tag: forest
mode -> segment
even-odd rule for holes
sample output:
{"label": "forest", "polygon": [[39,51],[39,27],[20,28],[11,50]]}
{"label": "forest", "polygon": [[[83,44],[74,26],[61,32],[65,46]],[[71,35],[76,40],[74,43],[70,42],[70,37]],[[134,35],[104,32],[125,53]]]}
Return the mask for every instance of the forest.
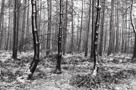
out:
{"label": "forest", "polygon": [[0,90],[136,90],[136,10],[136,0],[0,0]]}

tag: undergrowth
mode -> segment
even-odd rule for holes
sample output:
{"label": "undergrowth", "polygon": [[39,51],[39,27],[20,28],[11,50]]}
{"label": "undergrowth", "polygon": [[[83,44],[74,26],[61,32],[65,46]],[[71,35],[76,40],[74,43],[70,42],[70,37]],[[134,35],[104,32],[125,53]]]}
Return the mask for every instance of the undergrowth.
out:
{"label": "undergrowth", "polygon": [[115,87],[112,87],[112,84],[116,84],[125,83],[123,80],[127,79],[132,76],[134,76],[135,78],[136,74],[136,70],[132,69],[133,70],[123,70],[116,72],[112,73],[107,71],[104,71],[103,69],[96,75],[98,76],[92,76],[91,74],[83,75],[79,75],[79,74],[72,77],[70,81],[70,84],[74,86],[80,87],[84,87],[92,89],[97,89],[101,87],[103,87],[108,89],[112,89]]}

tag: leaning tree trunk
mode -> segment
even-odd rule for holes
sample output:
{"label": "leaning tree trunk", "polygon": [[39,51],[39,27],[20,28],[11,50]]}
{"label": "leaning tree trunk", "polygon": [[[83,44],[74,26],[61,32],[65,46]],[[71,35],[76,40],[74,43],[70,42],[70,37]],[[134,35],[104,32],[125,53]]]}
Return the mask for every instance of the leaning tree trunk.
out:
{"label": "leaning tree trunk", "polygon": [[30,69],[31,73],[28,78],[31,78],[38,64],[39,60],[39,40],[38,36],[37,23],[37,18],[36,5],[36,0],[31,0],[32,6],[32,28],[33,40],[34,52],[34,56],[33,60],[30,65]]}
{"label": "leaning tree trunk", "polygon": [[130,18],[131,24],[134,34],[135,38],[134,43],[134,48],[133,55],[132,59],[136,58],[136,31],[135,26],[133,22],[132,17],[133,5],[133,0],[132,1],[131,6],[130,10],[131,8],[130,13]]}
{"label": "leaning tree trunk", "polygon": [[59,23],[59,27],[58,40],[58,52],[57,63],[56,68],[54,72],[54,73],[59,74],[63,73],[61,71],[61,66],[62,52],[62,0],[60,0],[60,18],[58,19],[60,19]]}
{"label": "leaning tree trunk", "polygon": [[97,49],[98,41],[98,31],[99,27],[100,15],[100,8],[101,10],[100,2],[101,1],[97,0],[97,12],[95,24],[94,33],[94,38],[93,36],[94,40],[94,44],[93,42],[94,47],[93,54],[94,56],[93,57],[94,61],[94,65],[92,75],[96,76],[97,73],[99,68],[98,65],[98,61],[97,56],[98,58],[97,54],[98,55]]}

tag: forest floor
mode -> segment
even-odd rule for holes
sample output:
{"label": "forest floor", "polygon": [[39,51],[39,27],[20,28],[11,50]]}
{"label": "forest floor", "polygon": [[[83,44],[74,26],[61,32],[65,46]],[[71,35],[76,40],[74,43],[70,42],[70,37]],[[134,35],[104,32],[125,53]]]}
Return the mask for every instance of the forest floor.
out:
{"label": "forest floor", "polygon": [[99,72],[96,77],[92,76],[91,75],[93,64],[92,60],[88,59],[90,58],[85,58],[83,54],[76,54],[70,55],[72,54],[67,54],[63,56],[62,63],[62,74],[54,74],[53,72],[55,68],[56,62],[56,54],[52,54],[48,56],[41,55],[42,57],[32,79],[33,80],[29,80],[25,79],[26,75],[27,75],[30,62],[33,58],[33,52],[19,53],[18,56],[19,60],[15,60],[11,59],[11,57],[12,53],[10,52],[0,51],[0,90],[136,90],[136,60],[131,60],[132,55],[130,54],[119,54],[107,56],[106,55],[101,57],[100,58],[100,67]]}

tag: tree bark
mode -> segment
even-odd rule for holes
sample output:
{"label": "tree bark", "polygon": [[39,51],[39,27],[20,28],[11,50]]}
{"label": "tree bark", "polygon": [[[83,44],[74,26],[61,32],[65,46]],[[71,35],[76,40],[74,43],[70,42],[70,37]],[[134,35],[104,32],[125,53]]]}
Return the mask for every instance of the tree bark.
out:
{"label": "tree bark", "polygon": [[63,26],[65,26],[63,34],[63,39],[64,37],[63,44],[63,55],[65,55],[66,49],[67,36],[67,14],[68,10],[66,9],[68,9],[67,4],[68,4],[68,0],[66,0],[65,7],[66,8],[65,13],[65,23],[64,21],[65,25]]}
{"label": "tree bark", "polygon": [[92,75],[96,76],[98,72],[99,67],[98,64],[98,57],[97,59],[98,55],[97,49],[98,41],[98,34],[100,19],[100,8],[101,10],[100,2],[101,1],[97,0],[97,11],[95,24],[94,31],[94,38],[93,36],[94,40],[93,46],[94,44],[93,48],[94,47],[93,53],[94,57],[93,55],[94,63],[94,65]]}
{"label": "tree bark", "polygon": [[89,16],[88,21],[88,25],[86,35],[87,33],[86,37],[87,36],[86,38],[85,47],[85,58],[88,54],[88,42],[89,34],[90,26],[90,22],[91,10],[91,0],[89,0],[90,4],[89,5],[89,12],[88,16],[89,14],[88,18]]}
{"label": "tree bark", "polygon": [[57,44],[58,40],[58,36],[59,28],[59,23],[58,25],[59,21],[59,12],[58,14],[59,6],[57,0],[56,3],[56,12],[54,13],[56,13],[55,17],[56,15],[55,19],[56,17],[55,22],[56,22],[55,29],[55,34],[54,38],[55,36],[53,44],[54,42],[53,46],[54,44],[53,48],[53,51],[57,51],[58,47],[57,49],[58,43]]}
{"label": "tree bark", "polygon": [[103,48],[103,34],[104,28],[105,14],[105,1],[107,0],[103,0],[102,3],[102,12],[101,21],[101,25],[100,36],[99,49],[99,55],[102,56]]}
{"label": "tree bark", "polygon": [[107,55],[110,55],[112,53],[113,49],[112,45],[113,47],[113,40],[112,42],[113,38],[113,34],[112,36],[113,28],[113,21],[114,7],[114,0],[112,0],[111,3],[111,9],[110,22],[110,26],[109,31],[110,29],[109,38],[109,42],[108,51]]}
{"label": "tree bark", "polygon": [[24,38],[25,36],[24,37],[25,33],[26,26],[25,28],[26,20],[26,5],[27,7],[26,3],[27,5],[27,0],[24,0],[24,1],[23,5],[24,4],[23,8],[24,8],[23,15],[23,19],[22,23],[23,21],[22,25],[22,29],[21,38],[20,45],[18,46],[20,46],[19,50],[20,52],[24,51]]}
{"label": "tree bark", "polygon": [[63,73],[62,72],[61,70],[61,66],[62,52],[62,0],[60,0],[60,13],[59,17],[60,15],[59,22],[59,27],[58,40],[58,52],[57,63],[56,68],[54,72],[54,73],[59,74]]}
{"label": "tree bark", "polygon": [[136,31],[135,26],[133,22],[132,17],[133,5],[133,0],[131,2],[130,14],[130,18],[131,24],[134,34],[135,38],[134,42],[134,46],[132,59],[136,58]]}
{"label": "tree bark", "polygon": [[32,27],[33,41],[34,52],[34,56],[33,60],[30,65],[30,69],[31,73],[28,77],[29,78],[31,78],[38,64],[39,60],[39,45],[40,47],[38,34],[37,25],[37,11],[36,13],[37,9],[36,4],[37,1],[35,0],[31,0],[32,6]]}
{"label": "tree bark", "polygon": [[94,23],[95,19],[95,4],[96,0],[92,0],[92,32],[91,36],[92,34],[91,43],[91,51],[90,58],[93,58],[94,56],[94,44],[93,46],[94,40],[94,33],[95,21]]}
{"label": "tree bark", "polygon": [[[28,0],[27,3],[28,6],[27,11],[27,20],[26,25],[27,23],[25,34],[25,38],[24,42],[26,43],[28,38],[30,35],[30,29],[29,31],[30,27],[29,29],[30,25],[30,17],[29,19],[30,14],[30,10],[29,3],[30,5],[30,0]],[[25,46],[24,44],[24,50],[28,49],[27,43]]]}
{"label": "tree bark", "polygon": [[52,0],[47,0],[48,8],[48,25],[47,38],[47,43],[46,47],[47,51],[46,50],[46,55],[49,55],[50,51],[51,46],[50,48],[51,44],[51,12],[52,8],[51,10]]}
{"label": "tree bark", "polygon": [[78,49],[79,53],[81,49],[82,37],[82,31],[83,27],[82,29],[83,25],[83,11],[84,7],[83,3],[84,5],[83,0],[82,1],[82,8],[81,15],[81,19],[80,32],[79,40]]}
{"label": "tree bark", "polygon": [[11,48],[9,48],[10,44],[10,1],[12,0],[7,1],[9,2],[9,6],[8,4],[9,10],[8,23],[8,31],[7,42],[6,47],[6,51]]}
{"label": "tree bark", "polygon": [[20,8],[20,1],[16,0],[15,1],[14,14],[14,25],[13,38],[13,51],[12,58],[16,60],[17,58],[18,44],[18,37],[19,23],[19,16],[20,10],[19,12]]}
{"label": "tree bark", "polygon": [[72,11],[71,16],[72,17],[71,30],[72,35],[71,38],[71,43],[70,50],[71,48],[70,53],[73,53],[74,45],[73,43],[74,39],[74,24],[73,11],[73,4],[74,6],[73,0],[71,0],[72,6],[71,5],[72,9],[71,7]]}
{"label": "tree bark", "polygon": [[5,0],[2,0],[1,7],[0,20],[0,31],[1,35],[0,40],[1,44],[0,45],[0,49],[2,49],[2,45],[3,39],[2,41],[3,37],[3,28],[4,16],[4,8]]}
{"label": "tree bark", "polygon": [[116,28],[117,26],[116,33],[116,38],[115,51],[117,54],[119,51],[119,7],[118,9],[119,5],[119,2],[117,1],[116,16]]}

